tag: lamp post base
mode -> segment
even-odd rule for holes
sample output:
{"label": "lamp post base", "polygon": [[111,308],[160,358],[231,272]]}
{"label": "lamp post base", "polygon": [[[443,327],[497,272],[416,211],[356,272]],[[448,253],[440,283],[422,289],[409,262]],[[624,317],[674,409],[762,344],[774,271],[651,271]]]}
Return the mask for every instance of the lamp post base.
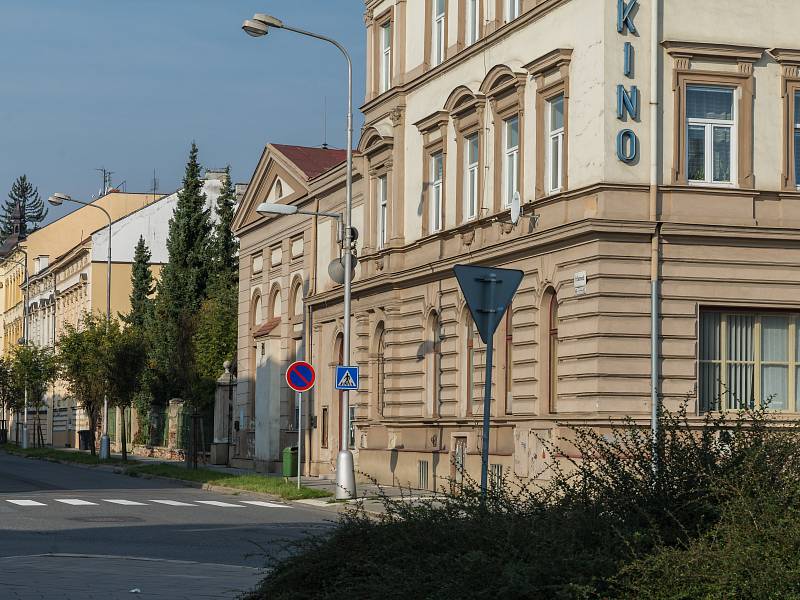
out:
{"label": "lamp post base", "polygon": [[348,450],[341,450],[337,456],[336,482],[335,499],[342,500],[354,499],[356,496],[356,488],[354,472],[354,462],[352,453]]}
{"label": "lamp post base", "polygon": [[106,460],[110,458],[110,438],[107,433],[101,436],[100,445],[99,458],[102,460]]}

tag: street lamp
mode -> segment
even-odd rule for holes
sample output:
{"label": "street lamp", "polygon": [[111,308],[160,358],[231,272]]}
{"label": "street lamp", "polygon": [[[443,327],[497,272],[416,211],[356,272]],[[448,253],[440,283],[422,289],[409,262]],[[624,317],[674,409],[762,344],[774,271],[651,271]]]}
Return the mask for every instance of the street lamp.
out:
{"label": "street lamp", "polygon": [[[325,36],[288,26],[275,17],[264,14],[255,14],[251,20],[244,21],[242,28],[249,36],[258,37],[267,35],[270,27],[285,30],[324,41],[333,45],[343,54],[347,62],[348,80],[347,142],[346,151],[346,195],[344,217],[344,306],[343,359],[346,365],[350,365],[351,349],[351,277],[353,266],[351,249],[353,240],[352,219],[352,178],[353,170],[352,143],[353,139],[352,76],[352,60],[347,50],[338,41]],[[337,457],[336,480],[336,499],[348,499],[356,496],[353,456],[349,449],[349,431],[350,427],[349,404],[349,391],[345,390],[342,395],[340,426],[340,449]]]}
{"label": "street lamp", "polygon": [[[59,193],[55,193],[49,197],[48,202],[54,206],[60,206],[65,202],[69,202],[98,209],[104,213],[108,220],[108,242],[107,265],[107,301],[106,322],[110,325],[111,313],[111,278],[112,256],[112,218],[107,210],[96,204],[81,201],[74,199],[67,194]],[[110,458],[110,439],[108,435],[108,397],[105,393],[104,398],[103,430],[101,438],[100,451],[100,459],[103,460]]]}
{"label": "street lamp", "polygon": [[[17,342],[23,345],[28,344],[28,321],[29,299],[29,289],[28,256],[27,251],[21,247],[16,248],[24,254],[24,262],[8,258],[4,258],[1,262],[11,262],[23,267],[24,271],[25,288],[23,312],[23,337]],[[23,429],[23,436],[22,445],[23,449],[28,449],[28,432],[27,428],[28,414],[28,399],[27,380],[24,386],[24,413],[22,431]]]}

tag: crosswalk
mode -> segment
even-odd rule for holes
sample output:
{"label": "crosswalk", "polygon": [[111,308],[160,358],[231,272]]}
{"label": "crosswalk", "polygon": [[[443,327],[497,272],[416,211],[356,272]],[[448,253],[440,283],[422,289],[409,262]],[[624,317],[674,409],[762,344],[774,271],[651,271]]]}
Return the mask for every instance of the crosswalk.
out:
{"label": "crosswalk", "polygon": [[174,507],[196,507],[208,506],[220,508],[246,508],[250,507],[271,508],[292,508],[289,505],[266,501],[244,500],[235,502],[214,500],[202,500],[182,501],[166,499],[133,500],[116,498],[87,500],[79,498],[58,498],[34,500],[29,498],[21,499],[5,499],[5,502],[21,507],[30,507],[34,508],[45,507],[53,503],[77,507],[98,506],[105,504],[134,507],[160,505]]}

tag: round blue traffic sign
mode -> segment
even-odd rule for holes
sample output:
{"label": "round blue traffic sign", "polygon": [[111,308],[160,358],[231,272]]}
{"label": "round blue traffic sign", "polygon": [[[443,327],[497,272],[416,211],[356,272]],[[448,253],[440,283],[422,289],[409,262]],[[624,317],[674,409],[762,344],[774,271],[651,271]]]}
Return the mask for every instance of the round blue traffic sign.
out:
{"label": "round blue traffic sign", "polygon": [[287,383],[291,389],[297,392],[304,392],[310,389],[314,386],[316,376],[313,367],[308,363],[304,361],[298,361],[291,364],[286,371],[286,379]]}

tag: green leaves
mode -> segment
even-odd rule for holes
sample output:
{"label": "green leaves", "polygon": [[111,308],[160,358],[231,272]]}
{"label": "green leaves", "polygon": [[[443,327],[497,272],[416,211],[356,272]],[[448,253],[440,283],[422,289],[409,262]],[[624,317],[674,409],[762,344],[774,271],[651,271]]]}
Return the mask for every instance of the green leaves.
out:
{"label": "green leaves", "polygon": [[[32,225],[34,230],[44,220],[48,212],[36,188],[28,181],[27,176],[23,174],[15,180],[8,195],[8,199],[4,205],[2,217],[0,217],[1,229],[4,237],[8,237],[13,231],[14,219],[18,217],[20,227],[19,234],[23,239],[29,231],[28,226]],[[17,206],[19,206],[19,215],[17,215]]]}

